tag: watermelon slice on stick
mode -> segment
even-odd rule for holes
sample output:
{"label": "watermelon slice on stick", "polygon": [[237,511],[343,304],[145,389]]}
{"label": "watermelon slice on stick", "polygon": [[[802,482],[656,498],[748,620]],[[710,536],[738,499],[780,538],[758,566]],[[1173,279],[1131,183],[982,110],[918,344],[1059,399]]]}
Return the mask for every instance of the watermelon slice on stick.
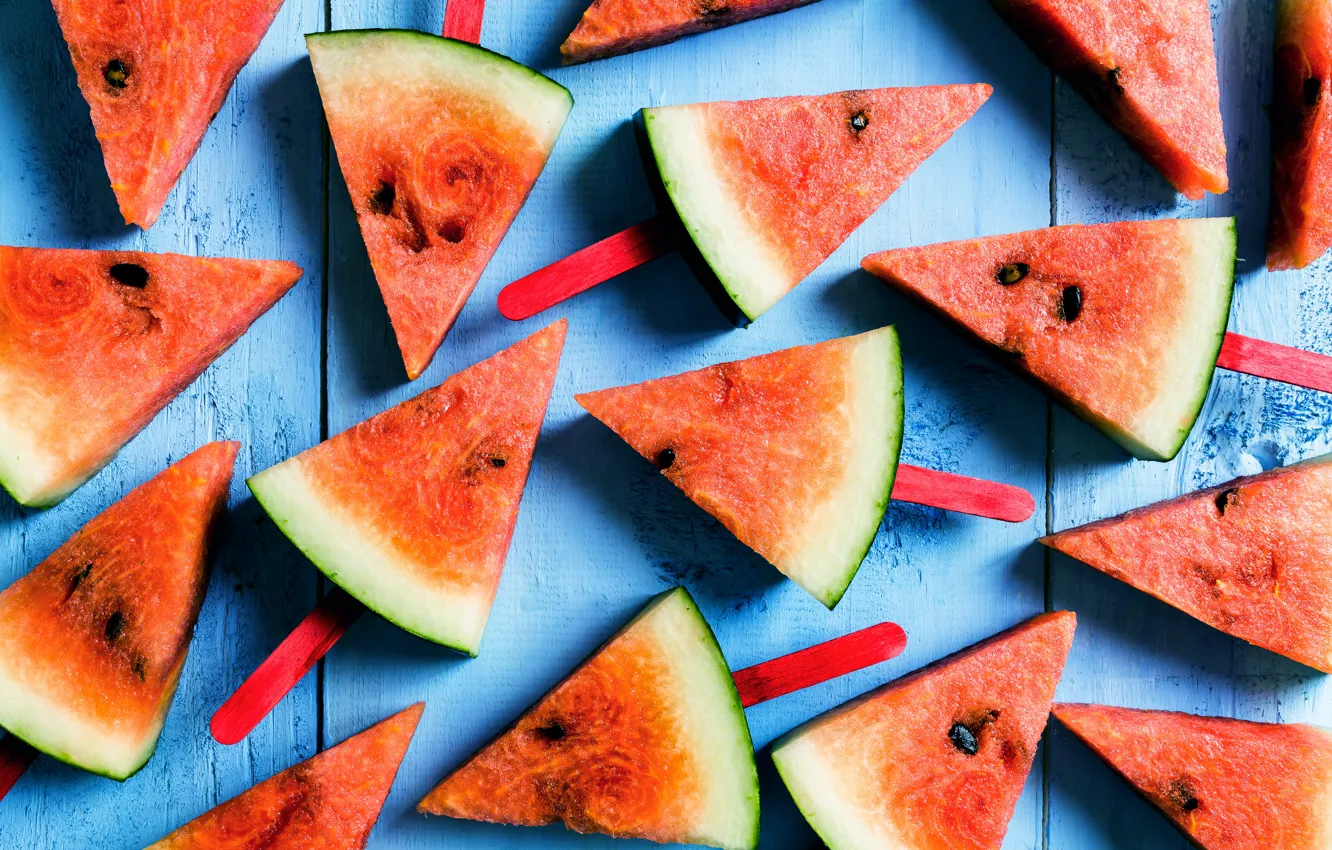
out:
{"label": "watermelon slice on stick", "polygon": [[876,537],[891,494],[955,506],[958,501],[930,499],[931,492],[954,487],[959,495],[1003,494],[1000,507],[1018,510],[999,514],[1012,521],[1025,521],[1034,511],[1034,499],[1023,490],[911,468],[900,491],[896,482],[904,413],[902,375],[896,330],[890,327],[863,334],[785,350],[633,385],[576,395],[576,401],[610,428],[741,540],[831,609],[842,597]]}
{"label": "watermelon slice on stick", "polygon": [[33,754],[14,739],[77,767],[122,781],[137,772],[151,757],[172,701],[207,585],[206,543],[215,516],[225,505],[238,443],[213,443],[203,447],[134,490],[91,521],[29,573],[0,594],[0,726],[8,730],[0,760],[0,791],[7,791]]}
{"label": "watermelon slice on stick", "polygon": [[286,848],[308,850],[364,850],[422,715],[424,705],[418,703],[325,751],[278,774],[209,811],[150,846],[147,850],[248,850],[262,848]]}
{"label": "watermelon slice on stick", "polygon": [[673,42],[682,37],[725,27],[810,4],[815,0],[594,0],[560,49],[564,65],[575,64],[611,57]]}
{"label": "watermelon slice on stick", "polygon": [[0,483],[21,505],[52,506],[90,478],[295,284],[302,271],[292,263],[205,258],[123,251],[60,250],[0,247]]}
{"label": "watermelon slice on stick", "polygon": [[662,214],[510,284],[499,294],[499,311],[509,319],[522,320],[671,250],[680,250],[725,315],[741,326],[758,317],[812,272],[986,101],[993,89],[981,84],[853,91],[806,97],[786,97],[642,109],[636,121],[641,153]]}
{"label": "watermelon slice on stick", "polygon": [[1227,192],[1226,145],[1223,131],[1217,70],[1208,0],[1144,0],[1128,3],[1094,0],[990,0],[995,8],[1039,58],[1074,86],[1096,110],[1186,197],[1197,200],[1207,192]]}
{"label": "watermelon slice on stick", "polygon": [[1235,272],[1235,228],[1233,218],[1212,219],[1174,219],[1068,226],[887,251],[864,258],[865,269],[959,325],[971,338],[1000,353],[1005,363],[1038,383],[1138,458],[1168,461],[1179,452],[1198,417],[1216,367],[1332,392],[1332,358],[1226,332]]}
{"label": "watermelon slice on stick", "polygon": [[483,7],[481,0],[452,0],[446,7],[445,38],[410,30],[363,30],[310,34],[306,39],[331,134],[369,257],[391,319],[409,378],[415,379],[425,370],[537,180],[573,105],[568,90],[533,70],[468,42],[480,36]]}
{"label": "watermelon slice on stick", "polygon": [[1206,850],[1318,850],[1332,843],[1332,818],[1326,805],[1332,779],[1332,733],[1317,727],[1299,724],[1272,724],[1173,712],[1092,705],[1057,704],[1052,714],[1163,814],[1197,847]]}
{"label": "watermelon slice on stick", "polygon": [[[578,832],[748,850],[758,840],[758,784],[752,744],[742,706],[756,703],[736,688],[766,682],[760,694],[765,700],[831,677],[824,663],[844,673],[851,640],[841,639],[732,675],[708,625],[683,587],[659,595],[633,620],[507,730],[438,784],[418,805],[423,813],[522,826],[538,826],[561,822]],[[871,664],[901,652],[906,640],[900,629],[888,624],[859,634],[879,644],[863,658]]]}
{"label": "watermelon slice on stick", "polygon": [[1332,672],[1332,455],[1289,467],[1270,470],[1042,538],[1043,543],[1154,596],[1220,630],[1326,672]]}
{"label": "watermelon slice on stick", "polygon": [[125,221],[147,229],[156,221],[167,198],[196,151],[212,119],[223,106],[234,79],[256,49],[282,5],[282,0],[230,0],[224,3],[197,3],[186,0],[171,0],[148,7],[129,8],[119,0],[51,0],[69,48],[80,88],[87,102],[110,180]]}
{"label": "watermelon slice on stick", "polygon": [[772,757],[781,776],[807,820],[831,850],[999,850],[1030,770],[1074,636],[1076,617],[1068,611],[1043,615],[888,684],[804,724],[773,743]]}

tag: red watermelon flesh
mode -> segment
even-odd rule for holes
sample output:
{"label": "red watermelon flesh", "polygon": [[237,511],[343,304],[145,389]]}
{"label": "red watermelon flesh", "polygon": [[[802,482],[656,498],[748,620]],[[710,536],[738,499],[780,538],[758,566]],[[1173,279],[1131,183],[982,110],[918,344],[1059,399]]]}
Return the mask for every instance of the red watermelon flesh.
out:
{"label": "red watermelon flesh", "polygon": [[148,850],[364,850],[421,717],[425,705],[420,702],[321,753],[278,774],[209,811],[152,845]]}
{"label": "red watermelon flesh", "polygon": [[804,815],[831,850],[890,848],[897,850],[999,850],[1030,770],[1075,632],[1076,617],[1068,611],[1040,616],[895,681],[812,720],[776,741],[772,759]]}
{"label": "red watermelon flesh", "polygon": [[577,832],[752,850],[758,838],[758,787],[752,745],[735,685],[710,629],[687,592],[679,588],[659,595],[643,612],[502,734],[436,786],[419,804],[423,813],[522,826],[539,826],[561,822]]}
{"label": "red watermelon flesh", "polygon": [[1140,710],[1105,706],[1060,704],[1053,708],[1054,715],[1143,796],[1167,816],[1197,847],[1209,850],[1321,850],[1332,843],[1332,822],[1327,802],[1332,788],[1332,735],[1317,727],[1295,724],[1269,724],[1164,711]]}
{"label": "red watermelon flesh", "polygon": [[169,194],[197,148],[214,116],[222,107],[234,79],[259,44],[282,5],[281,0],[229,0],[219,3],[168,0],[158,3],[128,3],[123,0],[52,0],[63,35],[68,43],[80,87],[89,107],[108,173],[125,221],[147,229],[155,222]]}
{"label": "red watermelon flesh", "polygon": [[595,0],[560,49],[564,64],[575,64],[615,56],[672,42],[682,37],[723,27],[807,5],[815,0]]}
{"label": "red watermelon flesh", "polygon": [[995,348],[1018,373],[1030,376],[1139,458],[1169,460],[1180,450],[1203,406],[1228,320],[1235,271],[1235,228],[1233,219],[1171,220],[1054,227],[1021,233],[887,251],[864,258],[864,268],[959,324],[972,337]]}
{"label": "red watermelon flesh", "polygon": [[1223,132],[1218,80],[1208,0],[990,0],[996,9],[1040,58],[1075,87],[1108,122],[1127,137],[1134,147],[1185,196],[1199,200],[1208,191],[1218,194],[1227,192],[1226,145]]}
{"label": "red watermelon flesh", "polygon": [[138,771],[152,754],[173,697],[207,585],[206,541],[213,518],[225,504],[239,443],[213,443],[203,447],[134,490],[91,521],[39,565],[0,594],[0,725],[40,750],[79,767],[121,780]]}
{"label": "red watermelon flesh", "polygon": [[555,380],[568,323],[562,320],[431,389],[251,478],[248,483],[265,510],[326,575],[382,616],[427,639],[476,655],[499,584],[539,432]]}
{"label": "red watermelon flesh", "polygon": [[1332,244],[1332,111],[1326,103],[1332,85],[1332,5],[1322,0],[1282,0],[1278,5],[1272,109],[1272,194],[1266,265],[1273,270],[1302,268],[1317,260]]}
{"label": "red watermelon flesh", "polygon": [[1244,478],[1044,538],[1042,542],[1162,600],[1216,628],[1326,672],[1332,672],[1332,458],[1321,459]]}
{"label": "red watermelon flesh", "polygon": [[0,247],[0,484],[24,505],[45,506],[59,502],[111,460],[147,423],[295,284],[302,270],[288,262],[193,258],[179,255],[115,251],[56,250]]}
{"label": "red watermelon flesh", "polygon": [[410,378],[420,376],[451,327],[543,169],[573,103],[568,91],[539,73],[476,46],[415,31],[365,30],[311,34],[307,43],[341,170]]}

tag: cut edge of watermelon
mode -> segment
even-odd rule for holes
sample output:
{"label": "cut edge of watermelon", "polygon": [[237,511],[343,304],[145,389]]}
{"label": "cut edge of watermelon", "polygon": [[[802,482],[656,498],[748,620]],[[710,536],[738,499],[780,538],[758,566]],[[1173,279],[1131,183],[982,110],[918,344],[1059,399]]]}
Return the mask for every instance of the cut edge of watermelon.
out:
{"label": "cut edge of watermelon", "polygon": [[[40,446],[30,435],[7,420],[4,411],[0,411],[0,473],[0,485],[16,502],[27,507],[38,508],[51,507],[64,499],[86,479],[75,482],[68,482],[66,486],[54,486],[59,477],[51,458],[42,451]],[[0,387],[10,382],[0,370]]]}

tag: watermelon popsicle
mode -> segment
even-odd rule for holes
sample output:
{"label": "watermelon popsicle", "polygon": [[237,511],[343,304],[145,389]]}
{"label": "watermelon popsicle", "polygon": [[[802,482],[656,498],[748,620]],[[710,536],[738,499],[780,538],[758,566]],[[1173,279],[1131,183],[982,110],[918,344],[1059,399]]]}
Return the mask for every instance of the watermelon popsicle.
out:
{"label": "watermelon popsicle", "polygon": [[815,269],[990,97],[991,87],[979,84],[866,90],[807,97],[781,97],[739,102],[717,102],[643,109],[636,118],[639,147],[660,214],[504,287],[498,299],[500,313],[512,320],[526,319],[564,300],[664,254],[679,250],[724,314],[739,326],[756,319]]}

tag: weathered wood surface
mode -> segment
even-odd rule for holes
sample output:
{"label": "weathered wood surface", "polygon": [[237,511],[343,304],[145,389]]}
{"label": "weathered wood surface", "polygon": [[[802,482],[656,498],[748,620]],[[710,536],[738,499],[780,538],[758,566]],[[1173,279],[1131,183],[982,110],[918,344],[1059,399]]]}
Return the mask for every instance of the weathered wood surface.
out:
{"label": "weathered wood surface", "polygon": [[[1322,452],[1332,405],[1317,395],[1228,374],[1219,376],[1201,426],[1174,464],[1138,464],[909,303],[857,269],[871,250],[1071,222],[1194,212],[1036,60],[981,0],[834,0],[631,56],[560,70],[557,49],[587,0],[490,0],[481,44],[552,73],[578,101],[549,167],[427,374],[408,385],[334,159],[325,155],[317,96],[300,34],[329,27],[404,26],[438,32],[444,16],[439,0],[289,0],[150,235],[122,228],[53,15],[45,0],[0,0],[0,48],[10,70],[0,84],[0,243],[61,246],[123,245],[296,260],[308,270],[304,282],[99,476],[58,509],[32,514],[0,502],[0,587],[18,577],[96,511],[206,439],[244,440],[228,528],[185,678],[156,758],[124,786],[42,760],[0,805],[0,848],[137,848],[249,785],[421,698],[428,709],[370,846],[376,848],[614,847],[610,840],[420,817],[413,805],[450,767],[504,726],[658,590],[681,581],[695,593],[735,669],[889,618],[909,632],[908,651],[891,662],[748,711],[757,745],[851,696],[1051,606],[1077,609],[1082,624],[1060,697],[1200,710],[1259,719],[1332,719],[1319,676],[1214,632],[1067,559],[1046,557],[1035,536],[1253,469]],[[437,382],[562,315],[571,319],[569,341],[481,658],[468,661],[367,616],[244,743],[226,749],[207,737],[208,716],[315,602],[318,574],[280,535],[244,491],[242,478]],[[908,393],[905,461],[1021,485],[1037,496],[1036,518],[1015,526],[895,504],[852,590],[832,614],[762,563],[573,403],[572,392],[610,386],[891,323],[902,331]],[[825,266],[747,331],[731,330],[677,257],[660,259],[524,323],[506,322],[494,304],[502,285],[654,213],[628,122],[639,106],[880,86],[979,81],[995,85],[995,95]],[[1234,191],[1195,208],[1240,214],[1244,269],[1233,330],[1328,351],[1326,265],[1301,275],[1260,272],[1266,200],[1270,3],[1231,3],[1216,18]],[[1067,735],[1056,730],[1047,739],[1010,830],[1005,848],[1186,846]],[[815,842],[763,755],[764,848],[807,848]]]}

